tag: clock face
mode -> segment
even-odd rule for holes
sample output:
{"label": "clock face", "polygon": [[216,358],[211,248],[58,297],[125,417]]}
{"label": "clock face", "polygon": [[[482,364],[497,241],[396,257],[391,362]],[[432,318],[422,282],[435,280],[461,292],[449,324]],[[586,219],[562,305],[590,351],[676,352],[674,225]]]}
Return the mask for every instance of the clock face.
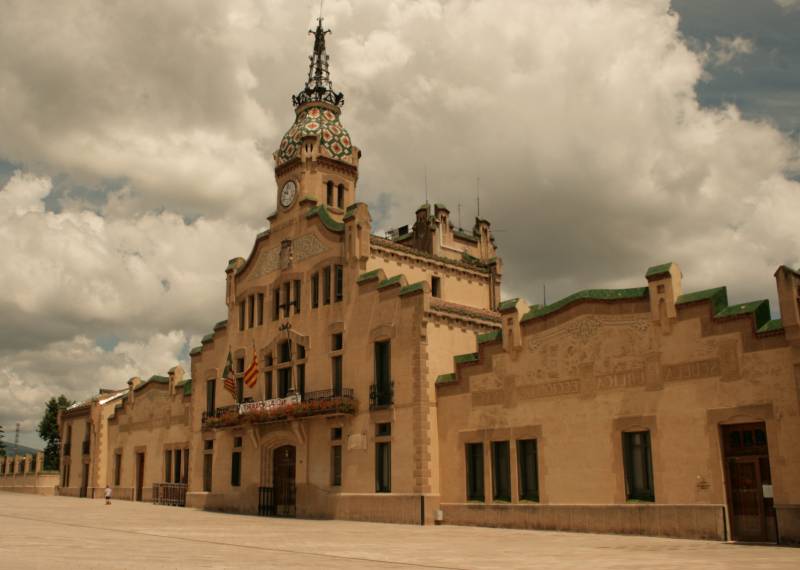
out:
{"label": "clock face", "polygon": [[297,184],[292,180],[288,180],[284,185],[281,190],[280,197],[280,201],[281,205],[285,208],[289,207],[293,202],[295,198],[297,191]]}

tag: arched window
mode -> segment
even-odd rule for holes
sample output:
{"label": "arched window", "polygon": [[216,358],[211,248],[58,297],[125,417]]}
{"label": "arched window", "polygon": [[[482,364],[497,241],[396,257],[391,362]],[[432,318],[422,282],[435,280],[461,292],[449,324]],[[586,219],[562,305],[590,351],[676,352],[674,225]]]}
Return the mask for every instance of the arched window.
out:
{"label": "arched window", "polygon": [[332,181],[328,181],[327,184],[327,195],[326,202],[328,206],[333,206],[334,200],[334,195],[333,197],[334,189],[334,185]]}
{"label": "arched window", "polygon": [[337,190],[338,190],[337,197],[337,207],[341,209],[345,208],[344,207],[344,197],[345,187],[343,184],[339,184]]}

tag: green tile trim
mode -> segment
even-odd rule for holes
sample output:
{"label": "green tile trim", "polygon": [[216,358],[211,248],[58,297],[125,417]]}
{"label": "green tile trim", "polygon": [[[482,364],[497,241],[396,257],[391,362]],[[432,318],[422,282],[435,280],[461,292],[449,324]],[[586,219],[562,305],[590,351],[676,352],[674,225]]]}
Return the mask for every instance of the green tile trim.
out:
{"label": "green tile trim", "polygon": [[315,216],[319,217],[325,227],[334,232],[343,232],[345,227],[344,223],[333,220],[325,205],[320,205],[310,208],[305,217],[309,219]]}
{"label": "green tile trim", "polygon": [[777,331],[783,329],[782,319],[773,319],[775,320],[770,320],[759,328],[757,330],[758,333],[764,333]]}
{"label": "green tile trim", "polygon": [[500,329],[477,335],[477,344],[483,344],[489,342],[495,341],[502,338],[502,332]]}
{"label": "green tile trim", "polygon": [[646,272],[645,277],[648,278],[661,274],[668,273],[670,268],[674,264],[671,262],[666,263],[650,267]]}
{"label": "green tile trim", "polygon": [[550,314],[575,302],[586,300],[603,301],[609,301],[642,299],[648,296],[648,287],[642,287],[640,288],[618,289],[594,289],[579,291],[547,306],[533,308],[520,320],[523,322]]}
{"label": "green tile trim", "polygon": [[201,346],[196,346],[198,347],[194,347],[190,350],[189,355],[192,356],[202,353],[203,347]]}
{"label": "green tile trim", "polygon": [[387,288],[396,285],[400,285],[403,278],[404,280],[404,274],[399,274],[387,279],[385,279],[379,283],[377,287],[379,290]]}
{"label": "green tile trim", "polygon": [[518,302],[519,302],[519,298],[512,298],[501,302],[498,306],[498,311],[500,312],[509,311],[515,308]]}
{"label": "green tile trim", "polygon": [[438,376],[435,381],[436,386],[444,385],[457,382],[457,378],[455,373],[449,373],[447,374],[443,374]]}
{"label": "green tile trim", "polygon": [[214,337],[214,332],[207,334],[202,338],[201,342],[202,344],[206,344],[212,342]]}
{"label": "green tile trim", "polygon": [[476,352],[472,353],[468,353],[454,356],[454,361],[456,365],[468,363],[475,362],[479,361],[479,354]]}
{"label": "green tile trim", "polygon": [[227,326],[228,322],[227,320],[223,320],[216,323],[213,328],[215,332],[216,331],[221,329],[225,329]]}
{"label": "green tile trim", "polygon": [[357,279],[357,283],[364,283],[373,280],[380,279],[380,274],[382,271],[381,269],[377,269],[361,274]]}
{"label": "green tile trim", "polygon": [[191,378],[186,380],[183,384],[183,395],[186,396],[190,396],[192,393],[192,380]]}
{"label": "green tile trim", "polygon": [[757,330],[771,321],[771,314],[768,300],[760,300],[727,307],[715,315],[716,318],[730,317],[744,315],[752,315],[754,320],[755,327]]}
{"label": "green tile trim", "polygon": [[426,282],[421,281],[401,287],[400,292],[400,296],[405,296],[417,292],[424,292],[424,286]]}
{"label": "green tile trim", "polygon": [[727,307],[727,291],[725,286],[684,294],[678,297],[675,305],[680,305],[702,301],[710,300],[712,304],[712,314],[716,314]]}

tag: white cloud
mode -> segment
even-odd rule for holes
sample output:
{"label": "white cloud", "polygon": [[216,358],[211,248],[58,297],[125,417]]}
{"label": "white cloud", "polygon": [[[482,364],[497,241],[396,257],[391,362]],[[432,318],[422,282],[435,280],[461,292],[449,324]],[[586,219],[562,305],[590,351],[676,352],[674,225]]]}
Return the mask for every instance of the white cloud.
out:
{"label": "white cloud", "polygon": [[754,42],[750,39],[739,36],[733,37],[717,37],[713,44],[707,45],[701,56],[707,64],[715,66],[723,66],[732,62],[737,56],[747,54],[753,53],[754,47]]}
{"label": "white cloud", "polygon": [[793,9],[800,7],[800,0],[775,0],[776,3],[783,8],[788,10]]}

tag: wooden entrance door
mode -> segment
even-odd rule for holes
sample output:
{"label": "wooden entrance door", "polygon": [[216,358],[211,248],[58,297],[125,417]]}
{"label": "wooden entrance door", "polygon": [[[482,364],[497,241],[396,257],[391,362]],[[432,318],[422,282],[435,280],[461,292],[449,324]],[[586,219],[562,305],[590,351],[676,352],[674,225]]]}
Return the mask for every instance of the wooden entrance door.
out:
{"label": "wooden entrance door", "polygon": [[771,477],[765,425],[761,423],[753,423],[723,426],[722,430],[726,469],[726,491],[730,513],[732,539],[741,541],[774,542],[776,538],[775,515],[773,506]]}
{"label": "wooden entrance door", "polygon": [[143,501],[143,491],[144,469],[144,461],[145,457],[143,452],[138,452],[140,453],[136,453],[136,469],[135,492],[135,501]]}
{"label": "wooden entrance door", "polygon": [[275,449],[273,453],[273,491],[274,511],[277,516],[286,516],[291,517],[295,516],[296,508],[295,465],[296,452],[294,446],[287,445]]}

